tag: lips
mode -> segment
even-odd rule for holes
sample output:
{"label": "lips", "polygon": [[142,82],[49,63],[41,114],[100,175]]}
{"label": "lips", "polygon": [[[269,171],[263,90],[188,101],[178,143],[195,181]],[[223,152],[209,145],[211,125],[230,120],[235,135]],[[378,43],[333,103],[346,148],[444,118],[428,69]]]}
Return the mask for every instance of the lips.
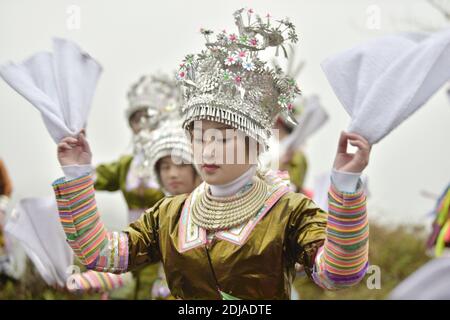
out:
{"label": "lips", "polygon": [[174,182],[170,182],[169,184],[171,188],[175,188],[181,185],[181,182],[176,181]]}
{"label": "lips", "polygon": [[220,168],[219,166],[211,164],[204,164],[203,166],[202,164],[202,169],[207,172],[210,173],[215,171]]}

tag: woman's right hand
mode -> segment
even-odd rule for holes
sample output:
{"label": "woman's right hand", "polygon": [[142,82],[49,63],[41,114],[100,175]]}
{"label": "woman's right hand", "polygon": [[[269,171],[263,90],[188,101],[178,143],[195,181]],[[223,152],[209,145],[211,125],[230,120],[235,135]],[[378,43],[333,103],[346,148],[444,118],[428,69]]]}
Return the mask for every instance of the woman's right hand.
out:
{"label": "woman's right hand", "polygon": [[92,154],[88,143],[83,132],[78,134],[77,138],[71,137],[67,137],[62,139],[59,143],[57,149],[57,154],[59,162],[61,166],[74,165],[86,165],[91,164]]}

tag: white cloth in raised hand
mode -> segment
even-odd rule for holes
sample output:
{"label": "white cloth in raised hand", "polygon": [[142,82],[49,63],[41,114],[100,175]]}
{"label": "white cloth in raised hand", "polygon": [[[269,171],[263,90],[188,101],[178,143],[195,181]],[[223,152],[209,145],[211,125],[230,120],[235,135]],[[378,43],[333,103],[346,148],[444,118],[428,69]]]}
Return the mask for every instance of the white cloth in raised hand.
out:
{"label": "white cloth in raised hand", "polygon": [[294,129],[291,134],[282,141],[280,146],[281,150],[280,154],[283,155],[286,150],[295,150],[299,149],[312,134],[325,124],[329,117],[327,113],[320,103],[319,97],[316,95],[312,95],[304,98],[304,107],[300,114],[296,119],[299,124]]}
{"label": "white cloth in raised hand", "polygon": [[328,58],[322,62],[322,68],[329,82],[338,98],[351,118],[351,122],[348,131],[360,134],[373,144],[378,142],[424,104],[443,84],[450,79],[450,29],[446,29],[429,35],[419,34],[406,34],[392,35],[378,38]]}
{"label": "white cloth in raised hand", "polygon": [[46,126],[53,140],[57,143],[64,137],[76,135],[85,127],[95,90],[97,82],[102,70],[101,66],[90,56],[84,52],[73,42],[56,37],[53,41],[53,52],[39,52],[20,64],[8,63],[0,67],[0,76],[15,90],[39,110]]}
{"label": "white cloth in raised hand", "polygon": [[73,265],[73,253],[66,241],[66,237],[59,219],[55,197],[47,197],[45,198],[27,198],[20,201],[15,211],[5,225],[5,232],[20,242],[26,253],[33,263],[44,280],[49,285],[57,285],[61,287],[65,287],[67,278],[69,277],[68,268]]}

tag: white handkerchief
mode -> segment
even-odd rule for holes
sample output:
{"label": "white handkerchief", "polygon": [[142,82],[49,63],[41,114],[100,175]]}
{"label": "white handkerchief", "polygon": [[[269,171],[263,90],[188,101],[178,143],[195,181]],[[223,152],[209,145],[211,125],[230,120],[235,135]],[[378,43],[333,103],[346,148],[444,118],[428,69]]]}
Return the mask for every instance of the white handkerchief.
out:
{"label": "white handkerchief", "polygon": [[351,122],[348,131],[360,134],[373,144],[378,142],[424,104],[443,84],[450,79],[450,29],[446,29],[429,35],[419,34],[403,34],[381,37],[335,55],[322,62],[322,68],[329,82],[338,98],[351,118]]}
{"label": "white handkerchief", "polygon": [[66,284],[66,280],[70,274],[67,273],[70,266],[73,265],[73,253],[66,241],[66,236],[60,223],[55,197],[47,197],[45,198],[27,198],[20,201],[15,211],[5,226],[5,232],[19,241],[34,264],[41,276],[48,285],[52,285],[56,284],[63,288]]}
{"label": "white handkerchief", "polygon": [[18,241],[5,232],[4,235],[5,244],[5,248],[6,253],[4,255],[0,255],[0,274],[5,274],[12,278],[19,280],[23,275],[25,271],[26,267],[26,255],[23,249]]}
{"label": "white handkerchief", "polygon": [[53,41],[53,53],[47,52],[39,52],[20,64],[8,63],[0,67],[0,75],[7,83],[40,111],[47,129],[55,142],[58,143],[63,137],[76,135],[86,124],[97,82],[102,70],[101,66],[91,57],[80,49],[74,42],[56,37]]}

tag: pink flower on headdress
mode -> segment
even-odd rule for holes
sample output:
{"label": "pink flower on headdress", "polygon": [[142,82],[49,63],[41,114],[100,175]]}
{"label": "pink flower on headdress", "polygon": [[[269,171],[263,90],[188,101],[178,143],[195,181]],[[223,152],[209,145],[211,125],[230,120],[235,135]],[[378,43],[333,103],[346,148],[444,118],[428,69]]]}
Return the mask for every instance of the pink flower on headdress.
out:
{"label": "pink flower on headdress", "polygon": [[289,103],[287,106],[288,110],[291,111],[292,111],[293,107],[294,107],[292,103]]}
{"label": "pink flower on headdress", "polygon": [[233,33],[234,34],[230,34],[229,36],[229,40],[232,42],[236,42],[237,40],[237,35]]}
{"label": "pink flower on headdress", "polygon": [[239,60],[241,61],[247,57],[247,51],[243,50],[239,50],[241,51],[237,51],[235,54],[235,55],[238,59]]}
{"label": "pink flower on headdress", "polygon": [[182,71],[180,71],[177,75],[178,80],[181,80],[186,78],[186,73],[183,69]]}
{"label": "pink flower on headdress", "polygon": [[225,60],[225,65],[230,66],[236,63],[237,59],[235,55],[232,55],[228,56]]}
{"label": "pink flower on headdress", "polygon": [[235,76],[234,79],[235,83],[239,85],[240,83],[241,85],[242,80],[243,79],[239,76]]}
{"label": "pink flower on headdress", "polygon": [[248,9],[248,14],[253,14],[254,12],[252,8]]}
{"label": "pink flower on headdress", "polygon": [[258,42],[259,41],[255,38],[251,38],[249,42],[251,46],[257,46]]}

